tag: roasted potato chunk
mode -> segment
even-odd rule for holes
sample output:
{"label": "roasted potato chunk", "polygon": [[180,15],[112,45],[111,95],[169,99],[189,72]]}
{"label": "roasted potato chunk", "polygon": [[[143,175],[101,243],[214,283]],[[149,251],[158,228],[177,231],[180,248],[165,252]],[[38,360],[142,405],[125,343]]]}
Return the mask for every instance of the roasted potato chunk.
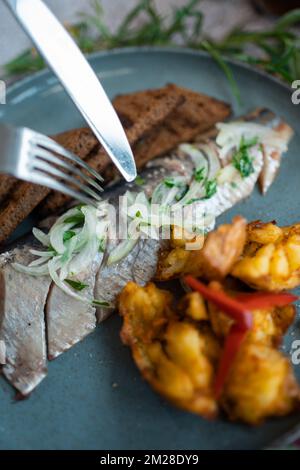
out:
{"label": "roasted potato chunk", "polygon": [[291,366],[287,358],[279,351],[264,344],[246,341],[234,362],[226,382],[221,399],[222,406],[225,410],[231,420],[240,420],[252,424],[258,424],[266,418],[270,416],[276,416],[285,415],[295,410],[299,405],[299,387],[294,377]]}
{"label": "roasted potato chunk", "polygon": [[260,222],[256,222],[248,225],[247,234],[247,242],[241,259],[232,267],[231,274],[254,288],[272,291],[278,291],[286,289],[292,289],[300,284],[300,224],[281,228],[276,226],[274,222],[264,224]]}
{"label": "roasted potato chunk", "polygon": [[154,389],[180,407],[209,418],[216,416],[218,408],[213,395],[213,382],[215,370],[216,360],[220,352],[219,344],[210,332],[202,331],[200,327],[192,322],[179,320],[177,314],[171,310],[170,296],[150,283],[145,287],[140,287],[133,283],[128,283],[119,297],[119,310],[124,319],[121,335],[123,342],[131,347],[135,361],[143,376],[151,385]]}
{"label": "roasted potato chunk", "polygon": [[176,247],[173,240],[171,245],[175,247],[169,251],[163,251],[160,255],[156,277],[157,279],[162,281],[174,278],[184,274],[192,274],[209,280],[214,279],[222,279],[231,271],[232,267],[239,258],[243,251],[246,239],[246,220],[239,216],[234,219],[232,223],[222,225],[215,230],[209,233],[205,239],[203,246],[200,250],[186,250],[184,244],[177,240]]}
{"label": "roasted potato chunk", "polygon": [[[141,287],[130,281],[119,296],[118,307],[124,321],[121,333],[121,337],[124,343],[130,346],[136,365],[153,389],[180,408],[193,412],[207,418],[213,418],[217,416],[219,408],[223,408],[231,420],[237,420],[252,424],[258,424],[270,416],[285,415],[295,410],[300,402],[300,391],[288,359],[276,348],[286,330],[294,318],[295,310],[291,305],[253,311],[253,328],[248,331],[236,356],[232,357],[231,365],[220,396],[217,401],[214,387],[216,376],[222,355],[223,347],[233,321],[213,305],[205,302],[199,292],[191,292],[175,303],[171,294],[158,288],[153,284]],[[218,281],[210,282],[210,288],[225,289]],[[226,287],[226,293],[235,294]]]}
{"label": "roasted potato chunk", "polygon": [[189,232],[181,227],[177,226],[171,226],[171,247],[174,248],[179,247],[183,248],[198,249],[198,250],[202,248],[204,243],[205,238],[203,234],[196,235]]}
{"label": "roasted potato chunk", "polygon": [[141,339],[143,341],[151,341],[153,337],[156,337],[165,323],[166,323],[168,318],[175,314],[172,311],[172,295],[167,291],[158,288],[152,283],[147,284],[144,288],[139,286],[133,282],[129,282],[122,291],[119,297],[120,314],[124,317],[124,324],[122,330],[122,338],[124,342],[130,344],[130,342]]}
{"label": "roasted potato chunk", "polygon": [[199,292],[191,292],[184,296],[180,302],[178,307],[180,312],[181,311],[188,317],[194,320],[199,321],[204,320],[208,320],[209,318],[207,310],[204,299]]}

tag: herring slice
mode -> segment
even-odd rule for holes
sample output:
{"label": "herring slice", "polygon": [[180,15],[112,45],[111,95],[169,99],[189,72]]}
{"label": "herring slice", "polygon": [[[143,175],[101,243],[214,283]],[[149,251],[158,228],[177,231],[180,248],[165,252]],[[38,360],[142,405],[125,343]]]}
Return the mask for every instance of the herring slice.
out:
{"label": "herring slice", "polygon": [[0,339],[5,342],[6,354],[6,363],[2,369],[2,373],[11,384],[23,395],[28,395],[44,378],[47,374],[46,342],[45,335],[44,308],[51,281],[49,276],[34,277],[17,271],[11,266],[12,262],[16,262],[27,265],[34,258],[30,254],[28,245],[21,248],[17,248],[0,256],[0,282],[1,286],[0,319]]}
{"label": "herring slice", "polygon": [[[46,311],[48,354],[49,360],[54,359],[80,341],[95,329],[96,325],[96,310],[91,304],[91,302],[84,302],[76,299],[68,295],[53,283],[47,302]],[[79,294],[86,297],[90,300],[94,298],[94,291],[96,275],[101,263],[102,255],[99,254],[88,269],[75,278],[88,286]]]}

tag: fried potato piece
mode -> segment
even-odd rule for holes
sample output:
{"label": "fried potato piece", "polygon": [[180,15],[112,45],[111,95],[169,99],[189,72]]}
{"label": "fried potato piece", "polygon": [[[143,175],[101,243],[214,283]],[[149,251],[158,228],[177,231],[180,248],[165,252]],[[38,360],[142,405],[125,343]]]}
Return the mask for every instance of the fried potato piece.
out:
{"label": "fried potato piece", "polygon": [[[266,344],[266,345],[276,347],[280,345],[283,337],[289,327],[293,323],[296,313],[296,309],[294,305],[286,305],[288,306],[277,307],[273,307],[262,309],[256,309],[252,311],[253,319],[253,326],[251,330],[248,334],[248,341]],[[224,338],[228,334],[233,322],[227,315],[223,313],[213,304],[209,301],[208,306],[209,317],[213,331],[219,338]],[[224,290],[222,285],[218,282],[212,282],[208,285],[215,290]],[[234,298],[235,293],[231,292],[231,293]]]}
{"label": "fried potato piece", "polygon": [[[219,400],[215,400],[214,383],[217,369],[221,357],[223,344],[232,322],[227,316],[206,302],[197,291],[185,295],[177,305],[169,292],[159,289],[153,284],[141,287],[130,281],[124,288],[118,299],[119,310],[124,320],[121,336],[124,343],[130,346],[136,365],[154,390],[179,407],[207,418],[217,417],[219,407],[223,408],[231,420],[237,420],[252,424],[258,424],[270,416],[286,415],[296,409],[300,402],[300,390],[288,359],[276,347],[280,339],[293,319],[295,311],[293,306],[253,311],[254,323],[253,329],[249,331],[237,355],[234,359]],[[224,289],[220,282],[210,282],[210,287],[217,289]]]}
{"label": "fried potato piece", "polygon": [[171,248],[181,247],[186,249],[187,247],[192,250],[199,250],[203,247],[205,236],[201,234],[196,235],[178,226],[174,225],[171,228]]}
{"label": "fried potato piece", "polygon": [[281,228],[276,226],[274,222],[268,223],[254,222],[248,225],[247,232],[247,241],[242,258],[232,267],[231,274],[243,281],[252,287],[270,291],[279,291],[294,288],[300,284],[300,224]]}
{"label": "fried potato piece", "polygon": [[221,399],[222,406],[225,410],[231,420],[240,420],[252,424],[259,424],[266,418],[272,416],[280,416],[288,414],[295,410],[299,406],[300,390],[293,374],[292,368],[287,358],[279,351],[262,343],[255,343],[246,341],[234,362],[226,382]]}
{"label": "fried potato piece", "polygon": [[[161,252],[158,263],[156,278],[161,281],[172,279],[184,274],[192,274],[207,279],[222,279],[230,272],[233,266],[239,258],[243,251],[246,239],[246,221],[242,217],[238,216],[233,219],[232,224],[224,224],[208,234],[204,242],[203,248],[199,250],[186,250],[181,240],[176,239],[175,247],[169,251],[165,251]],[[174,247],[174,239],[172,243]]]}
{"label": "fried potato piece", "polygon": [[191,292],[184,296],[181,300],[178,307],[180,312],[181,310],[185,315],[194,320],[199,321],[204,320],[208,320],[209,318],[206,306],[203,298],[199,292]]}
{"label": "fried potato piece", "polygon": [[119,297],[118,305],[120,313],[124,320],[121,336],[123,342],[131,347],[134,359],[143,376],[155,390],[178,406],[182,408],[208,418],[212,418],[216,416],[218,409],[217,403],[213,396],[213,382],[215,370],[216,360],[220,353],[220,348],[217,341],[211,333],[205,329],[202,332],[200,326],[188,321],[181,321],[175,312],[171,310],[171,301],[170,294],[157,288],[152,283],[143,288],[131,282],[125,287]]}
{"label": "fried potato piece", "polygon": [[158,288],[152,283],[147,284],[145,287],[141,287],[133,282],[129,282],[122,291],[119,298],[119,310],[124,319],[124,322],[121,334],[124,343],[130,345],[135,341],[149,342],[158,335],[170,317],[175,317],[172,308],[172,293]]}

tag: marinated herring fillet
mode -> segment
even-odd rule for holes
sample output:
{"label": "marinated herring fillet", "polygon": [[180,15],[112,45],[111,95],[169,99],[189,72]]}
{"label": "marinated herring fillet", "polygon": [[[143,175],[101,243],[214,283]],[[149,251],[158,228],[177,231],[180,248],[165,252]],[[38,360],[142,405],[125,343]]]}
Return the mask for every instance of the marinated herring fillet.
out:
{"label": "marinated herring fillet", "polygon": [[[72,298],[57,286],[53,284],[49,294],[46,306],[47,342],[48,346],[48,359],[52,360],[81,340],[95,329],[96,325],[96,309],[91,304]],[[94,294],[95,278],[101,263],[103,257],[99,254],[92,264],[87,272],[80,273],[77,279],[88,286],[84,291],[87,295],[93,298]]]}
{"label": "marinated herring fillet", "polygon": [[2,373],[11,384],[23,395],[29,394],[43,379],[47,373],[47,359],[44,314],[44,308],[51,281],[50,276],[34,277],[16,272],[10,264],[16,261],[27,265],[34,258],[29,253],[29,245],[22,248],[15,248],[11,253],[5,253],[0,256],[0,275],[2,288],[1,293],[2,299],[0,317],[1,332],[0,337],[5,343],[6,349],[6,363],[2,369]]}

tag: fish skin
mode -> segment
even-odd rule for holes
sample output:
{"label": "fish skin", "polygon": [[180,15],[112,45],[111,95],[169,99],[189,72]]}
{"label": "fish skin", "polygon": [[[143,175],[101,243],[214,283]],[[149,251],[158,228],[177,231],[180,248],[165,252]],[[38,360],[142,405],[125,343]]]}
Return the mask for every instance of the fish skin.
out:
{"label": "fish skin", "polygon": [[[46,304],[46,320],[48,353],[48,359],[51,361],[80,341],[93,331],[96,326],[96,308],[89,303],[83,302],[71,297],[53,283]],[[80,295],[93,299],[96,276],[100,266],[103,256],[99,253],[89,268],[76,277],[77,280],[89,286],[80,292]]]}
{"label": "fish skin", "polygon": [[[275,147],[268,152],[264,151],[263,154],[263,165],[262,170],[259,177],[259,182],[262,193],[266,194],[276,177],[280,167],[282,155],[282,152],[279,152]],[[274,124],[273,129],[285,140],[287,145],[288,145],[294,134],[294,132],[291,127],[280,119],[274,120]]]}
{"label": "fish skin", "polygon": [[2,373],[11,384],[24,396],[28,395],[45,377],[47,373],[47,360],[44,315],[44,307],[51,282],[50,276],[35,277],[18,272],[11,266],[12,262],[27,264],[34,258],[29,252],[29,245],[22,248],[17,248],[9,253],[5,253],[0,256],[0,273],[1,283],[5,290],[0,293],[2,300],[0,304],[0,322],[1,326],[0,339],[4,340],[6,348],[6,363],[2,368]]}
{"label": "fish skin", "polygon": [[[108,266],[106,265],[99,271],[96,279],[95,290],[95,297],[98,299],[102,299],[112,304],[114,304],[117,295],[122,289],[132,278],[132,267],[139,252],[140,247],[139,246],[140,242],[138,242],[128,255],[126,258],[124,258],[118,262]],[[114,309],[99,307],[97,309],[97,319],[99,323],[103,321],[112,313]]]}

